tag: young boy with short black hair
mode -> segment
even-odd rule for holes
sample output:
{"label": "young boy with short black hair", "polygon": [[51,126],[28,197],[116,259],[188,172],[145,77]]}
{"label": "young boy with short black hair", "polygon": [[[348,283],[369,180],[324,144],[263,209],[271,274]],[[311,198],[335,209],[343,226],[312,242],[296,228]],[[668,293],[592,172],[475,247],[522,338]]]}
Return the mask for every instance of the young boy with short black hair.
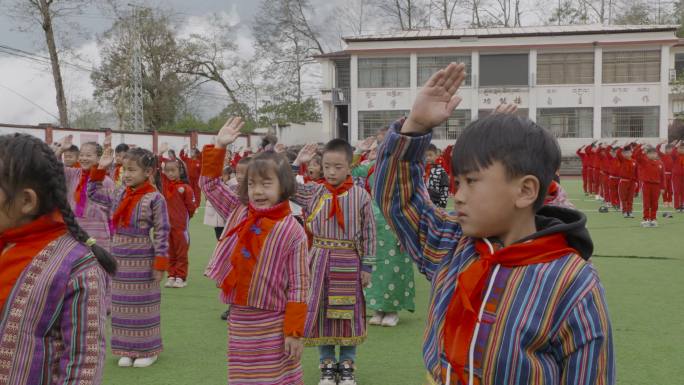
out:
{"label": "young boy with short black hair", "polygon": [[[304,346],[319,346],[321,377],[318,385],[356,385],[354,373],[356,357],[356,347],[366,340],[366,308],[363,290],[371,281],[371,274],[376,255],[376,228],[371,197],[363,187],[354,184],[351,177],[351,166],[353,158],[353,150],[349,143],[341,139],[333,139],[323,148],[322,165],[325,183],[297,183],[297,191],[292,201],[301,206],[306,214],[305,227],[308,233],[312,235],[312,245],[310,251],[311,269],[310,299],[308,306],[304,334]],[[316,153],[316,145],[310,144],[303,148],[293,165],[298,168],[300,164],[309,162]],[[335,352],[339,345],[339,358]]]}
{"label": "young boy with short black hair", "polygon": [[449,192],[449,177],[445,169],[441,164],[440,153],[438,148],[434,144],[430,144],[426,150],[425,161],[425,179],[430,198],[434,205],[438,207],[445,208],[447,207]]}
{"label": "young boy with short black hair", "polygon": [[431,139],[431,130],[447,119],[461,100],[455,94],[464,78],[464,65],[452,63],[432,76],[416,97],[411,113],[406,120],[394,123],[379,151],[374,192],[376,201],[420,271],[433,283],[423,350],[430,384],[615,384],[615,371],[611,328],[602,286],[594,268],[588,260],[594,250],[583,213],[571,209],[543,206],[545,194],[561,161],[559,145],[549,132],[528,119],[506,114],[496,114],[472,123],[459,138],[454,147],[453,170],[459,187],[455,197],[456,213],[452,215],[435,208],[430,201],[423,179],[423,157]]}
{"label": "young boy with short black hair", "polygon": [[70,145],[62,154],[62,159],[65,167],[79,168],[81,167],[78,161],[80,153],[79,148],[75,145]]}

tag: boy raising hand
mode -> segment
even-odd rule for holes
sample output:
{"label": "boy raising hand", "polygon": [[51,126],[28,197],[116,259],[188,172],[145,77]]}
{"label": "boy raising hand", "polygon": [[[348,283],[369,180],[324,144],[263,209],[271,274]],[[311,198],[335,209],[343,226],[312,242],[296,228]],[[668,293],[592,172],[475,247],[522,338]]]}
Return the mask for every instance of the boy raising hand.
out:
{"label": "boy raising hand", "polygon": [[528,119],[514,116],[507,107],[486,118],[473,122],[458,139],[453,149],[452,170],[459,188],[455,196],[456,214],[451,215],[436,209],[430,200],[423,177],[425,151],[431,140],[431,130],[448,118],[461,100],[456,93],[465,76],[463,65],[453,63],[432,76],[417,96],[410,114],[405,120],[393,123],[378,153],[374,194],[381,209],[420,271],[433,283],[423,350],[429,384],[614,384],[615,372],[611,329],[603,289],[596,271],[589,260],[594,249],[583,213],[570,209],[543,206],[546,191],[560,165],[561,155],[557,141],[549,132]]}

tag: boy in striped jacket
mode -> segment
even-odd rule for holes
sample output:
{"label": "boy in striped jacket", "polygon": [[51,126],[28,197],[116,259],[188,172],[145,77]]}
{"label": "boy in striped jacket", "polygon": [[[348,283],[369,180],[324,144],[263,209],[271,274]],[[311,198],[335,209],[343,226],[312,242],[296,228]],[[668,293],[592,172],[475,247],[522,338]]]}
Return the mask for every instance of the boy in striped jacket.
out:
{"label": "boy in striped jacket", "polygon": [[506,113],[498,113],[472,123],[459,138],[454,147],[453,173],[459,186],[455,198],[456,214],[449,214],[431,204],[423,179],[424,154],[431,140],[431,129],[446,120],[461,100],[456,93],[465,76],[463,65],[453,63],[432,76],[417,96],[407,120],[394,123],[379,150],[374,193],[377,202],[402,244],[432,285],[423,351],[429,384],[615,384],[615,369],[611,328],[602,286],[594,268],[588,260],[593,250],[584,214],[571,209],[543,206],[546,191],[560,165],[561,154],[557,141],[549,132],[527,119]]}

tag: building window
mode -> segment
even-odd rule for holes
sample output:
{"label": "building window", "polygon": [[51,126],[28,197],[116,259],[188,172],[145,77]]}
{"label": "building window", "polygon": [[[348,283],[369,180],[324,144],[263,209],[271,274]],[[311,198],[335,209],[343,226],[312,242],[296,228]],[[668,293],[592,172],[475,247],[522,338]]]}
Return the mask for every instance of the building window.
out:
{"label": "building window", "polygon": [[558,138],[589,138],[593,137],[593,108],[546,108],[537,110],[537,124],[551,131],[554,136]]}
{"label": "building window", "polygon": [[660,82],[660,74],[661,51],[630,51],[608,52],[603,52],[603,83],[629,83]]}
{"label": "building window", "polygon": [[480,87],[521,86],[527,87],[529,84],[529,75],[528,54],[503,54],[499,55],[480,55]]}
{"label": "building window", "polygon": [[606,107],[602,108],[602,137],[606,138],[615,137],[628,137],[632,138],[649,137],[659,137],[659,106],[653,107]]}
{"label": "building window", "polygon": [[379,129],[385,127],[404,116],[408,115],[409,111],[407,110],[383,110],[381,111],[358,111],[358,139],[362,140],[375,135]]}
{"label": "building window", "polygon": [[679,80],[684,79],[684,53],[677,53],[679,54],[675,54],[675,74],[671,75],[671,80]]}
{"label": "building window", "polygon": [[359,88],[406,88],[410,87],[410,58],[400,57],[398,58],[362,58],[358,59]]}
{"label": "building window", "polygon": [[594,53],[547,53],[545,54],[538,54],[537,63],[537,84],[542,85],[565,84],[590,84],[594,83]]}
{"label": "building window", "polygon": [[461,135],[463,131],[471,122],[471,110],[454,110],[451,116],[447,120],[447,121],[439,126],[433,128],[433,134],[432,138],[438,140],[456,140]]}
{"label": "building window", "polygon": [[425,57],[418,57],[417,62],[418,77],[417,81],[419,86],[424,85],[434,73],[447,66],[453,62],[465,64],[466,77],[463,83],[464,86],[471,86],[472,71],[471,56],[427,56]]}
{"label": "building window", "polygon": [[[478,110],[478,119],[481,119],[486,117],[492,114],[494,110],[495,109],[482,109]],[[525,118],[529,118],[529,110],[526,108],[518,108],[516,112],[515,111],[515,115]]]}

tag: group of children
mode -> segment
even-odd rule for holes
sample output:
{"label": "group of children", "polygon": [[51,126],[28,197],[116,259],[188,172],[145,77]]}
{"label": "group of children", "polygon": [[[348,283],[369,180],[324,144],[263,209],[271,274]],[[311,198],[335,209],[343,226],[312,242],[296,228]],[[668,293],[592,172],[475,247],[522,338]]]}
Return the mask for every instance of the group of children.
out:
{"label": "group of children", "polygon": [[[661,193],[664,206],[673,208],[680,213],[684,213],[684,142],[662,143],[654,147],[634,142],[620,146],[616,146],[617,141],[609,144],[595,142],[577,149],[577,155],[581,158],[583,189],[586,196],[593,196],[602,201],[601,212],[608,212],[610,207],[622,211],[624,218],[633,218],[633,200],[641,193],[643,203],[643,227],[658,227],[657,215]],[[672,217],[671,212],[664,212],[663,217]]]}
{"label": "group of children", "polygon": [[[315,146],[306,145],[293,160],[268,147],[245,161],[244,172],[231,187],[226,181],[226,147],[236,140],[244,123],[232,117],[196,159],[200,162],[198,184],[213,207],[226,221],[205,275],[216,281],[221,300],[228,304],[228,384],[303,384],[300,360],[304,346],[318,346],[320,359],[320,385],[355,385],[356,347],[367,338],[365,289],[376,284],[377,231],[376,218],[379,213],[405,252],[431,284],[423,352],[428,383],[456,385],[515,383],[615,384],[615,368],[611,328],[602,285],[589,259],[594,248],[582,212],[544,204],[561,161],[559,145],[549,132],[525,118],[499,112],[471,124],[454,145],[449,165],[455,185],[453,214],[439,207],[441,200],[428,187],[432,179],[443,189],[445,180],[435,160],[426,171],[432,129],[447,120],[461,100],[456,94],[465,76],[465,65],[453,63],[433,75],[417,95],[410,114],[377,135],[381,145],[369,153],[367,162],[356,163],[352,146],[339,138],[326,143],[318,159]],[[0,340],[0,384],[100,383],[102,372],[106,315],[111,302],[111,344],[121,366],[150,366],[161,352],[159,284],[170,263],[175,226],[188,219],[197,201],[187,199],[191,186],[178,182],[183,172],[177,157],[162,158],[138,147],[123,152],[118,163],[109,137],[103,145],[83,144],[79,157],[80,169],[65,168],[47,145],[26,135],[0,136]],[[309,183],[298,182],[293,169],[307,163]],[[188,217],[173,218],[171,204],[185,207]],[[290,202],[301,207],[301,223],[292,213]],[[110,179],[119,162],[121,185]],[[92,227],[93,237],[81,228],[80,222]],[[72,148],[67,139],[56,150]],[[652,163],[644,163],[642,172],[651,172]],[[358,173],[366,178],[353,179],[354,168]],[[155,178],[161,166],[165,176]]]}

